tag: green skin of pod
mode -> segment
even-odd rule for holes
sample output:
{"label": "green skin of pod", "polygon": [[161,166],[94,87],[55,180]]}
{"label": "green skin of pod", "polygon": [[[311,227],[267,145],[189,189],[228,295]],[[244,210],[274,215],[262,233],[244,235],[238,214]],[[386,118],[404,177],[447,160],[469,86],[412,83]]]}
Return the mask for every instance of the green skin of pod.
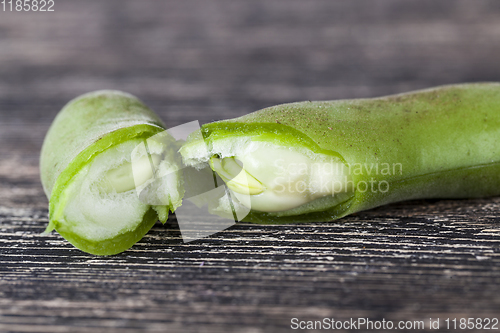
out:
{"label": "green skin of pod", "polygon": [[108,91],[104,90],[83,95],[69,102],[59,113],[50,127],[43,144],[40,159],[40,168],[42,185],[49,200],[49,212],[50,222],[46,232],[56,229],[63,237],[75,246],[86,252],[99,255],[107,255],[119,253],[129,248],[142,238],[155,223],[158,219],[158,215],[152,208],[146,212],[141,223],[135,230],[126,232],[106,241],[95,242],[83,238],[67,229],[58,220],[62,213],[68,199],[65,194],[64,190],[78,172],[96,156],[100,153],[111,147],[129,140],[139,138],[148,138],[164,130],[165,126],[155,114],[134,96],[118,91]]}
{"label": "green skin of pod", "polygon": [[[355,188],[353,195],[345,201],[325,210],[290,216],[278,216],[272,213],[253,211],[243,220],[260,223],[330,221],[363,210],[386,204],[404,200],[427,198],[468,198],[500,195],[500,83],[477,83],[446,86],[379,98],[364,99],[290,103],[267,108],[238,118],[207,124],[202,127],[202,133],[209,147],[214,141],[228,137],[251,136],[253,140],[270,142],[290,147],[305,147],[315,152],[339,156],[348,165],[368,166],[351,173]],[[401,171],[388,174],[375,173],[370,167],[387,165],[401,165]],[[372,180],[378,183],[388,182],[389,190],[385,192],[366,190],[365,184]]]}

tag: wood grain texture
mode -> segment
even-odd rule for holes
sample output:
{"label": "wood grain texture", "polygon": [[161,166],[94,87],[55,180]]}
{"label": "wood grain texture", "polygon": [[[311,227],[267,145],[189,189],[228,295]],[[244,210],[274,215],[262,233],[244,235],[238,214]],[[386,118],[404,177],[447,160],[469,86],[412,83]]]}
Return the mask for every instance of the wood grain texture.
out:
{"label": "wood grain texture", "polygon": [[56,114],[67,101],[81,93],[104,88],[125,90],[138,96],[160,114],[170,127],[198,119],[201,123],[244,114],[270,105],[301,100],[370,97],[450,83],[478,81],[500,81],[500,2],[492,0],[430,1],[364,0],[344,1],[256,0],[251,2],[218,0],[154,1],[56,1],[55,13],[0,13],[0,332],[289,332],[291,317],[307,320],[365,318],[373,320],[419,320],[473,317],[500,317],[500,198],[468,200],[423,200],[396,204],[349,216],[336,222],[264,226],[241,223],[208,238],[183,244],[174,216],[165,226],[158,224],[133,249],[113,257],[98,257],[79,252],[57,234],[41,235],[47,223],[47,202],[39,181],[38,156],[45,133]]}

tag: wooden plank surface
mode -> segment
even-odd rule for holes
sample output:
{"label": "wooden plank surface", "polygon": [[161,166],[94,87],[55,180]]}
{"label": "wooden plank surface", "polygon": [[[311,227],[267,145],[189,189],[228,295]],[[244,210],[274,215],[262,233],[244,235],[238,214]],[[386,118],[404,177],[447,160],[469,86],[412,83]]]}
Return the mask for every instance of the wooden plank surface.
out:
{"label": "wooden plank surface", "polygon": [[223,0],[149,1],[55,1],[55,13],[0,12],[0,332],[289,332],[292,318],[308,320],[363,318],[398,321],[425,320],[427,331],[429,318],[440,318],[442,328],[446,318],[500,318],[500,198],[465,200],[425,200],[401,203],[364,212],[330,223],[264,226],[240,223],[209,238],[183,244],[174,217],[164,226],[157,224],[141,242],[128,251],[112,257],[98,257],[79,252],[57,234],[40,235],[47,223],[47,202],[39,182],[38,155],[44,135],[57,112],[69,99],[88,91],[106,88],[125,90],[145,100],[171,127],[196,119],[202,123],[243,114],[274,104],[303,100],[370,97],[457,82],[500,81],[500,2],[492,0],[435,1],[357,0],[352,1],[284,0],[227,1]]}

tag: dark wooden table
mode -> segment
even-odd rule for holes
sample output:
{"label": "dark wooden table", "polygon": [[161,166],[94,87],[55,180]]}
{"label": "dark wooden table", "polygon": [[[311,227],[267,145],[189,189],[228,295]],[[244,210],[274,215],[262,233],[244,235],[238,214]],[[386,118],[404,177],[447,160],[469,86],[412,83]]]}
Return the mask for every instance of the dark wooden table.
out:
{"label": "dark wooden table", "polygon": [[54,116],[69,99],[88,91],[106,88],[125,90],[142,98],[172,127],[196,119],[202,123],[243,114],[271,105],[294,101],[378,96],[449,83],[484,81],[500,81],[500,2],[495,0],[429,1],[369,0],[335,1],[269,0],[105,1],[55,1],[55,12],[0,12],[0,332],[292,332],[292,318],[305,321],[333,318],[340,320],[367,318],[373,321],[425,321],[425,330],[429,330],[429,318],[438,319],[444,332],[446,318],[500,318],[500,198],[469,200],[432,200],[400,203],[349,216],[336,222],[266,226],[241,223],[208,238],[183,244],[174,218],[164,226],[159,224],[133,249],[112,257],[90,256],[74,248],[57,234],[40,235],[47,223],[47,202],[39,181],[38,156],[42,140]]}

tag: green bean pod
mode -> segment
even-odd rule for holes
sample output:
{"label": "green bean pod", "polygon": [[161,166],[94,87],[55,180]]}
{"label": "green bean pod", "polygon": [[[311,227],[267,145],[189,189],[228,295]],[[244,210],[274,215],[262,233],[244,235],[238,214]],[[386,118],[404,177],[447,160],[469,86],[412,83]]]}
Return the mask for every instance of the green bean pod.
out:
{"label": "green bean pod", "polygon": [[[444,86],[381,98],[291,103],[271,107],[238,118],[207,124],[202,127],[203,138],[193,137],[182,147],[181,152],[185,163],[193,166],[209,163],[243,205],[251,206],[251,213],[243,220],[264,223],[322,221],[329,221],[363,210],[403,200],[427,198],[470,198],[500,195],[500,83],[477,83]],[[208,154],[200,155],[200,145],[208,145]]]}
{"label": "green bean pod", "polygon": [[[182,195],[181,180],[176,173],[179,167],[174,158],[173,140],[166,136],[165,126],[155,114],[134,96],[118,91],[99,91],[83,95],[69,102],[59,113],[50,127],[43,144],[40,159],[40,168],[42,184],[49,201],[50,222],[46,232],[56,229],[64,238],[83,251],[100,255],[114,254],[126,250],[142,238],[157,220],[166,221],[169,210],[173,211],[180,203]],[[159,169],[167,170],[175,179],[169,185],[151,181]],[[167,198],[162,201],[155,198],[148,200],[148,190],[150,197],[157,195],[159,184],[164,186],[161,191]],[[146,200],[140,197],[137,188],[140,184],[143,188],[142,196],[146,196]]]}

